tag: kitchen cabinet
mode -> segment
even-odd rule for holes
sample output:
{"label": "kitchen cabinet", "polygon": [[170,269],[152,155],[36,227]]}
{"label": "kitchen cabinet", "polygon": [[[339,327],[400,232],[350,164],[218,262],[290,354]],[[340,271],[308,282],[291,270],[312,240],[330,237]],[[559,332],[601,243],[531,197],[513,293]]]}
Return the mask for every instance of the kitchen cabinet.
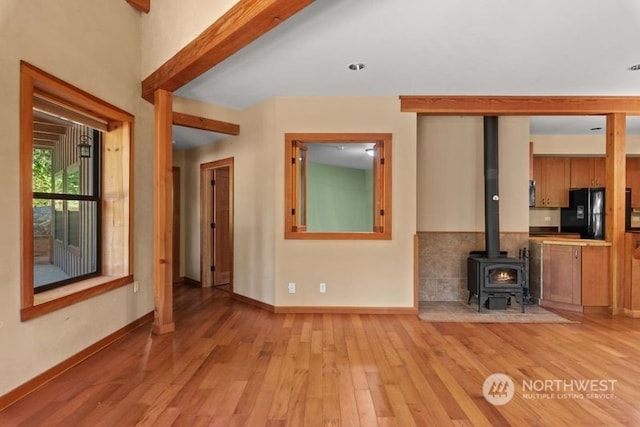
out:
{"label": "kitchen cabinet", "polygon": [[631,189],[631,207],[636,208],[640,208],[640,157],[626,157],[626,187]]}
{"label": "kitchen cabinet", "polygon": [[625,315],[636,318],[640,318],[640,232],[627,232],[625,235],[625,252],[624,261],[625,265],[624,274],[624,291],[622,301]]}
{"label": "kitchen cabinet", "polygon": [[591,244],[584,240],[576,240],[566,244],[556,241],[542,245],[542,297],[539,305],[581,312],[598,308],[602,309],[610,306],[609,273],[609,246],[606,242]]}
{"label": "kitchen cabinet", "polygon": [[570,158],[566,157],[540,157],[534,156],[533,163],[533,178],[536,183],[536,207],[568,207],[568,191],[570,187],[570,171],[571,169]]}
{"label": "kitchen cabinet", "polygon": [[571,160],[571,170],[570,187],[573,188],[600,187],[604,187],[606,178],[605,171],[605,157],[573,157]]}

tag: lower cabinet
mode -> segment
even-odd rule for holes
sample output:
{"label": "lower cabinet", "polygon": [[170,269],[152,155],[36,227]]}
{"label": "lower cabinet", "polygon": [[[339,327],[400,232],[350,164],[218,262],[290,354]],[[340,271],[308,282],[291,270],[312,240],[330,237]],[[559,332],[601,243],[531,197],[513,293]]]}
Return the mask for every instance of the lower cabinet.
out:
{"label": "lower cabinet", "polygon": [[542,251],[542,298],[539,305],[583,312],[586,307],[606,307],[610,306],[609,265],[609,246],[589,246],[554,244],[544,244]]}

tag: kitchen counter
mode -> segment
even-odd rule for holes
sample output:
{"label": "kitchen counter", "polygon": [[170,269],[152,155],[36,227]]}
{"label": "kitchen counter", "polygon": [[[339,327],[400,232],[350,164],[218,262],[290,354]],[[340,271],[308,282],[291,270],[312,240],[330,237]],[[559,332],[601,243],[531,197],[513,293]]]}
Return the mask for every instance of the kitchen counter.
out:
{"label": "kitchen counter", "polygon": [[540,294],[539,301],[540,306],[580,312],[600,312],[605,311],[611,305],[609,263],[609,258],[611,243],[602,240],[537,237],[529,237],[529,275],[531,294]]}
{"label": "kitchen counter", "polygon": [[585,239],[566,238],[558,237],[530,237],[529,240],[534,243],[556,245],[585,246],[601,246],[610,247],[611,243],[603,240]]}

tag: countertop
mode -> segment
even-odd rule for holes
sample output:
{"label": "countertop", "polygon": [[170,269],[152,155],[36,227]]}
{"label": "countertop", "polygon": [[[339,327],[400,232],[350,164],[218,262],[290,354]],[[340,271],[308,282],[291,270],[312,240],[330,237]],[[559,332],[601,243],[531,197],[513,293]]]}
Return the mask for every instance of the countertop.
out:
{"label": "countertop", "polygon": [[568,245],[575,246],[611,246],[611,243],[602,240],[584,239],[579,239],[556,237],[550,237],[530,237],[530,241],[542,244]]}

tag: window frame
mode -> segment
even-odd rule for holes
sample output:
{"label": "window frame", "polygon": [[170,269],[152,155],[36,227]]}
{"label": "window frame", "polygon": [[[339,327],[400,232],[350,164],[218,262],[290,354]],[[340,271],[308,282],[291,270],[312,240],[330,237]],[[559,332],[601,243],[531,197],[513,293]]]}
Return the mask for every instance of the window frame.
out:
{"label": "window frame", "polygon": [[[91,202],[96,204],[95,229],[95,260],[101,260],[101,209],[98,209],[101,205],[100,182],[101,178],[101,157],[102,136],[100,131],[92,129],[93,150],[91,158],[84,160],[91,162],[90,194],[83,194],[79,192],[79,181],[78,185],[78,192],[70,192],[71,173],[77,172],[78,180],[80,179],[81,164],[79,159],[56,172],[52,177],[53,181],[57,180],[56,176],[60,174],[62,184],[60,190],[53,184],[51,192],[43,192],[33,191],[33,200],[48,200],[52,203],[54,226],[53,231],[54,247],[59,244],[67,251],[77,256],[83,256],[78,240],[78,245],[74,245],[71,241],[71,211],[69,207],[71,203]],[[57,281],[41,285],[34,289],[34,295],[93,277],[101,276],[101,264],[97,261],[92,271]],[[78,222],[76,232],[76,236],[80,239],[80,227]],[[60,234],[58,228],[58,211],[61,216]],[[56,202],[60,202],[62,207],[59,212],[56,208]],[[36,143],[33,148],[38,148]]]}
{"label": "window frame", "polygon": [[[133,283],[132,267],[133,263],[133,242],[131,232],[133,207],[132,180],[132,170],[133,158],[132,151],[134,116],[129,113],[51,75],[22,60],[20,66],[20,185],[21,213],[20,217],[21,249],[21,321],[28,320],[79,302],[119,287]],[[33,137],[33,107],[43,102],[47,103],[54,109],[58,108],[73,116],[67,118],[79,121],[103,131],[101,175],[103,196],[97,208],[101,212],[102,244],[98,251],[99,275],[36,294],[34,290],[34,252],[32,162],[34,144]]]}
{"label": "window frame", "polygon": [[[392,144],[392,134],[388,133],[285,133],[285,157],[284,166],[285,180],[284,233],[285,239],[324,240],[390,240],[392,236],[391,226],[392,222],[391,208]],[[305,144],[339,142],[344,144],[373,142],[377,142],[373,157],[374,213],[373,232],[310,232],[306,230],[306,219],[301,226],[297,208],[300,191],[300,170],[298,158],[298,150],[306,148]],[[307,177],[302,178],[306,181]]]}

